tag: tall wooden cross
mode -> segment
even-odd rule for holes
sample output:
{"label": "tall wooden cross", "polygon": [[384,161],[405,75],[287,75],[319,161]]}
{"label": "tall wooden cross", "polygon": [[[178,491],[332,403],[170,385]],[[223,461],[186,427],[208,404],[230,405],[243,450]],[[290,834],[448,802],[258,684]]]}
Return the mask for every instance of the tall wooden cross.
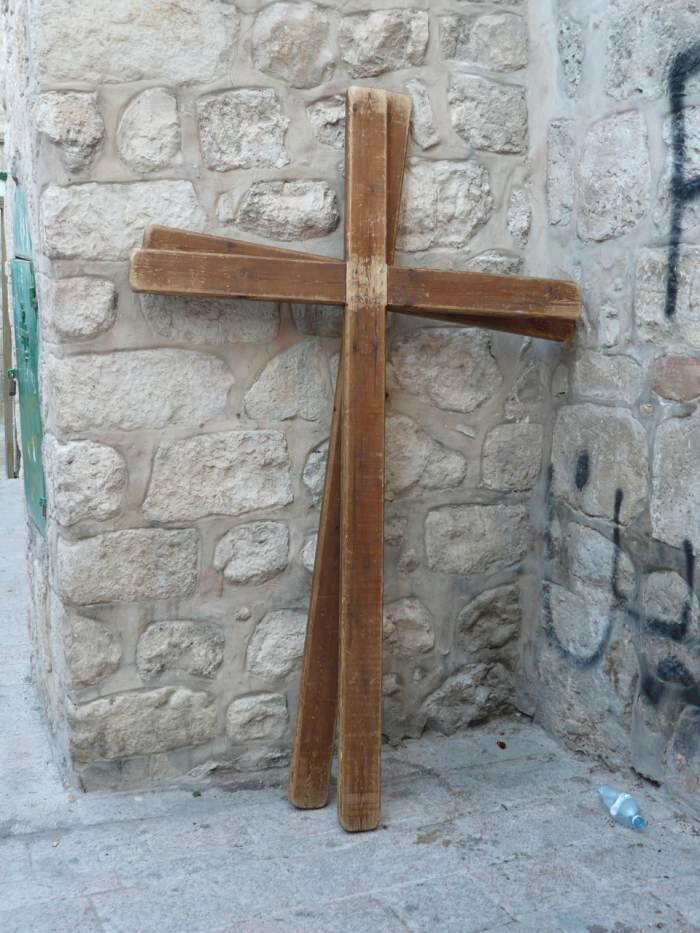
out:
{"label": "tall wooden cross", "polygon": [[297,808],[318,808],[327,804],[336,725],[338,733],[338,817],[347,831],[374,830],[380,819],[380,756],[382,731],[383,542],[386,309],[437,320],[562,341],[571,335],[580,311],[579,290],[574,284],[550,280],[405,268],[393,265],[411,110],[408,96],[355,86],[347,92],[346,148],[345,261],[159,227],[148,228],[143,247],[132,255],[131,286],[139,292],[337,305],[345,307],[341,361],[337,381],[289,783],[289,798]]}

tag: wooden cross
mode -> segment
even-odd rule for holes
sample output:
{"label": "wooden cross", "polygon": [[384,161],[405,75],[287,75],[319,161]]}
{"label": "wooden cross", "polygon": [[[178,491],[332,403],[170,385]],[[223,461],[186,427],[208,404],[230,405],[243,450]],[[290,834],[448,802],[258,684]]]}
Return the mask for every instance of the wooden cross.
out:
{"label": "wooden cross", "polygon": [[380,756],[382,732],[383,539],[386,309],[442,321],[562,341],[572,334],[580,309],[579,290],[574,284],[550,280],[396,267],[393,262],[410,119],[410,97],[356,86],[347,92],[346,148],[345,261],[159,227],[148,229],[143,247],[132,255],[131,284],[135,292],[337,305],[345,307],[341,359],[336,389],[289,783],[289,800],[300,809],[318,808],[327,804],[336,725],[338,733],[338,817],[347,831],[374,830],[380,819]]}

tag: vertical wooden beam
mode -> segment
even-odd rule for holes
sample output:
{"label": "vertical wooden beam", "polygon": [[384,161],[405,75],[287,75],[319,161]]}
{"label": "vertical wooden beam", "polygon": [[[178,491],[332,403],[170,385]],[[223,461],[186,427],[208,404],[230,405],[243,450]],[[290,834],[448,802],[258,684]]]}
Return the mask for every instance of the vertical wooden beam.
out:
{"label": "vertical wooden beam", "polygon": [[387,238],[387,189],[388,111],[386,92],[366,88],[350,88],[347,97],[345,240],[347,277],[342,350],[343,369],[341,416],[341,474],[340,615],[338,813],[341,825],[350,832],[375,829],[380,819],[380,769],[382,705],[382,640],[385,361],[387,286],[386,242]]}
{"label": "vertical wooden beam", "polygon": [[[301,810],[325,807],[328,799],[336,721],[338,678],[340,571],[340,416],[343,370],[341,357],[336,389],[309,611],[309,616],[289,777],[289,801]],[[392,262],[398,229],[402,189],[410,126],[411,100],[406,94],[388,93],[387,262]]]}

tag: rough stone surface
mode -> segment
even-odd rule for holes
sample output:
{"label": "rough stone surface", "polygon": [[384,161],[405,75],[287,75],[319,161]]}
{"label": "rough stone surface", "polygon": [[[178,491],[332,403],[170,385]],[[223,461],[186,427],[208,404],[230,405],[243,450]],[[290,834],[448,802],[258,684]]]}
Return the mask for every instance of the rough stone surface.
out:
{"label": "rough stone surface", "polygon": [[416,331],[395,341],[392,348],[391,365],[400,387],[408,393],[423,396],[439,408],[452,411],[471,412],[498,391],[502,383],[502,377],[492,353],[490,340],[482,331],[464,331],[447,328],[429,328]]}
{"label": "rough stone surface", "polygon": [[418,79],[413,78],[406,83],[406,89],[412,97],[411,130],[414,139],[421,149],[428,149],[440,142],[440,137],[435,127],[435,121],[429,91],[425,83]]}
{"label": "rough stone surface", "polygon": [[43,320],[44,332],[49,339],[64,340],[76,340],[92,338],[110,329],[116,318],[116,290],[113,281],[96,277],[80,276],[55,280],[38,275],[38,283],[40,294],[50,312]]}
{"label": "rough stone surface", "polygon": [[181,135],[176,96],[166,88],[149,88],[136,96],[127,106],[121,118],[117,133],[117,144],[121,156],[128,165],[136,171],[143,173],[161,170],[169,167],[176,161],[180,151]]}
{"label": "rough stone surface", "polygon": [[520,275],[523,271],[523,258],[519,256],[496,250],[488,250],[469,259],[466,263],[466,271],[504,275]]}
{"label": "rough stone surface", "polygon": [[670,320],[665,313],[667,297],[668,267],[668,249],[643,249],[639,251],[636,268],[635,316],[638,334],[642,341],[663,346],[688,346],[700,350],[700,319],[697,314],[697,297],[700,287],[700,247],[681,245],[678,268],[678,289],[674,315]]}
{"label": "rough stone surface", "polygon": [[232,343],[261,343],[275,338],[279,330],[280,320],[279,306],[273,303],[243,300],[191,299],[174,296],[144,295],[140,296],[143,313],[153,333],[171,340],[192,345],[228,345]]}
{"label": "rough stone surface", "polygon": [[69,713],[71,732],[71,751],[78,761],[125,758],[134,755],[154,753],[201,743],[213,738],[217,725],[217,712],[208,694],[180,687],[166,687],[147,691],[118,694],[72,708]]}
{"label": "rough stone surface", "polygon": [[518,586],[508,585],[486,591],[478,596],[462,609],[457,618],[456,639],[460,651],[469,656],[493,657],[495,652],[503,656],[505,648],[512,656],[515,643],[520,633],[522,614]]}
{"label": "rough stone surface", "polygon": [[436,247],[463,247],[472,237],[490,218],[494,204],[487,169],[474,161],[437,161],[409,160],[405,176],[398,243],[398,249],[413,252]]}
{"label": "rough stone surface", "polygon": [[511,194],[506,219],[508,230],[514,241],[520,246],[525,246],[529,238],[532,220],[532,210],[528,193],[523,189],[515,189]]}
{"label": "rough stone surface", "polygon": [[283,113],[281,102],[276,92],[267,88],[244,88],[212,94],[199,100],[197,106],[197,115],[200,143],[204,162],[211,169],[221,172],[239,168],[281,167],[289,163],[284,143],[289,120]]}
{"label": "rough stone surface", "polygon": [[173,425],[196,425],[221,415],[226,406],[227,395],[234,379],[225,363],[213,356],[186,350],[160,349],[152,350],[126,351],[104,355],[84,354],[66,358],[50,357],[47,366],[47,378],[52,392],[54,416],[57,425],[65,432],[80,432],[92,430],[131,430],[144,427],[157,428]]}
{"label": "rough stone surface", "polygon": [[53,435],[45,435],[43,450],[49,510],[61,525],[69,526],[86,519],[100,521],[116,515],[123,508],[127,483],[127,469],[125,460],[119,452],[108,446],[87,441],[59,443]]}
{"label": "rough stone surface", "polygon": [[557,44],[564,83],[568,97],[576,97],[581,83],[585,50],[583,31],[580,23],[569,17],[565,16],[560,19],[558,27]]}
{"label": "rough stone surface", "polygon": [[429,35],[429,18],[427,12],[404,9],[389,9],[365,13],[361,13],[343,17],[338,33],[341,55],[352,78],[364,78],[376,76],[388,71],[422,64],[425,57]]}
{"label": "rough stone surface", "polygon": [[591,528],[577,524],[570,524],[567,534],[566,545],[569,572],[573,589],[584,597],[591,585],[610,594],[616,560],[617,562],[617,587],[620,592],[630,594],[634,586],[634,568],[628,556],[621,549],[616,550],[614,543],[600,533]]}
{"label": "rough stone surface", "polygon": [[506,684],[508,683],[507,672],[503,665],[497,662],[471,665],[447,679],[441,687],[428,697],[422,711],[427,727],[451,736],[459,729],[487,719],[491,716],[506,713],[512,706],[512,698]]}
{"label": "rough stone surface", "polygon": [[525,555],[529,547],[531,534],[528,521],[527,509],[523,506],[496,505],[490,506],[472,505],[456,505],[436,508],[429,511],[425,523],[425,545],[428,564],[431,570],[445,574],[461,574],[490,573],[520,561]]}
{"label": "rough stone surface", "polygon": [[611,0],[607,16],[607,92],[611,97],[620,100],[641,95],[652,99],[660,97],[666,90],[668,73],[673,57],[687,48],[688,37],[697,35],[697,21],[698,9],[694,0],[666,0],[662,5],[650,0]]}
{"label": "rough stone surface", "polygon": [[229,431],[198,435],[183,440],[163,441],[156,454],[150,483],[143,507],[144,514],[150,519],[162,521],[191,520],[210,515],[240,515],[253,510],[284,506],[293,500],[286,438],[278,431]]}
{"label": "rough stone surface", "polygon": [[554,225],[565,225],[569,223],[574,209],[576,192],[574,172],[574,155],[575,151],[574,124],[568,120],[555,120],[550,125],[548,134],[547,173],[546,190],[549,222]]}
{"label": "rough stone surface", "polygon": [[490,431],[485,440],[482,467],[484,484],[490,488],[503,491],[520,491],[532,488],[540,473],[544,435],[543,427],[537,423],[501,424]]}
{"label": "rough stone surface", "polygon": [[304,467],[302,475],[303,482],[310,494],[314,505],[318,506],[322,500],[324,485],[328,452],[328,441],[325,441],[323,444],[311,451],[307,457]]}
{"label": "rough stone surface", "polygon": [[52,91],[39,95],[34,107],[34,119],[37,131],[45,136],[59,149],[67,169],[73,172],[88,168],[100,149],[105,133],[104,123],[98,105],[96,93],[87,92],[66,92]]}
{"label": "rough stone surface", "polygon": [[119,637],[108,626],[94,620],[68,612],[64,621],[63,638],[67,667],[73,686],[80,688],[96,684],[118,668],[122,657],[122,650]]}
{"label": "rough stone surface", "polygon": [[700,359],[695,357],[679,356],[666,356],[654,362],[651,370],[653,391],[662,397],[670,400],[687,401],[700,397]]}
{"label": "rough stone surface", "polygon": [[305,335],[310,335],[328,337],[338,337],[342,335],[343,321],[343,309],[336,306],[300,304],[292,304],[291,309],[294,322],[299,332]]}
{"label": "rough stone surface", "polygon": [[309,88],[320,84],[329,78],[333,71],[334,59],[328,43],[330,22],[324,9],[311,2],[290,3],[280,2],[266,7],[255,19],[252,36],[253,56],[256,67],[261,71],[297,88]]}
{"label": "rough stone surface", "polygon": [[700,488],[697,482],[697,467],[700,454],[700,413],[696,410],[690,417],[669,419],[659,426],[656,433],[653,461],[653,488],[651,508],[653,537],[680,548],[685,540],[693,542],[694,550],[700,540]]}
{"label": "rough stone surface", "polygon": [[272,681],[288,675],[300,662],[303,652],[307,620],[307,613],[303,611],[284,609],[270,612],[259,622],[249,643],[246,656],[246,665],[249,672],[263,679]]}
{"label": "rough stone surface", "polygon": [[[683,641],[681,629],[686,615],[689,628],[695,635],[700,614],[697,596],[689,592],[688,582],[679,575],[671,572],[655,572],[645,576],[642,585],[642,602],[646,619],[658,619],[667,621],[669,628],[678,641]],[[674,627],[677,631],[673,632]]]}
{"label": "rough stone surface", "polygon": [[245,396],[245,409],[248,417],[263,421],[280,421],[298,417],[308,421],[317,421],[330,410],[328,368],[327,359],[318,341],[311,339],[300,342],[273,358],[264,368]]}
{"label": "rough stone surface", "polygon": [[[674,201],[673,180],[675,173],[676,152],[673,143],[678,134],[683,134],[684,141],[683,176],[688,181],[700,174],[700,106],[688,106],[683,108],[677,117],[670,117],[665,120],[663,127],[663,138],[667,148],[667,154],[665,168],[659,183],[657,201],[654,212],[654,221],[664,235],[670,228]],[[682,233],[691,236],[700,224],[700,205],[697,199],[692,199],[684,203],[680,221],[680,229]]]}
{"label": "rough stone surface", "polygon": [[41,209],[44,242],[47,253],[52,259],[72,259],[124,260],[128,258],[131,250],[141,244],[145,228],[149,223],[200,231],[205,224],[205,216],[198,202],[191,182],[182,180],[159,180],[124,184],[88,183],[68,187],[48,186],[42,194]]}
{"label": "rough stone surface", "polygon": [[324,145],[340,150],[344,149],[345,133],[345,97],[341,95],[334,96],[320,100],[308,105],[306,109],[306,114],[316,138]]}
{"label": "rough stone surface", "polygon": [[384,609],[383,628],[385,649],[393,655],[411,658],[431,650],[435,644],[434,621],[427,607],[418,599],[410,597],[387,604]]}
{"label": "rough stone surface", "polygon": [[209,678],[213,678],[223,661],[225,639],[220,629],[212,623],[193,621],[158,621],[149,626],[139,638],[136,655],[136,666],[142,678],[148,681],[162,674],[172,675],[178,673]]}
{"label": "rough stone surface", "polygon": [[214,565],[217,570],[222,570],[227,581],[234,584],[257,584],[267,581],[285,570],[288,564],[289,546],[289,528],[284,522],[262,521],[239,526],[226,534],[217,545],[214,558]]}
{"label": "rough stone surface", "polygon": [[606,118],[593,125],[587,133],[578,169],[578,188],[577,211],[579,235],[584,239],[600,241],[619,236],[635,228],[649,208],[651,176],[646,130],[642,116],[636,112],[628,112]]}
{"label": "rough stone surface", "polygon": [[286,698],[282,694],[266,693],[259,693],[239,697],[232,701],[227,711],[226,720],[226,733],[231,742],[240,743],[263,740],[274,741],[279,740],[285,734],[288,724],[288,715]]}
{"label": "rough stone surface", "polygon": [[613,520],[615,513],[615,500],[618,489],[623,493],[620,515],[621,522],[626,523],[637,514],[646,503],[648,495],[646,474],[647,452],[646,435],[641,425],[627,412],[603,408],[588,404],[572,405],[561,410],[555,423],[552,456],[553,472],[553,491],[573,507],[591,516]]}
{"label": "rough stone surface", "polygon": [[213,0],[204,7],[196,0],[185,0],[154,7],[146,7],[138,0],[121,0],[117,9],[112,0],[94,0],[88,15],[78,18],[73,5],[67,0],[41,0],[41,28],[37,29],[35,53],[41,80],[47,83],[60,82],[121,83],[144,80],[161,80],[181,84],[210,81],[226,76],[232,60],[232,52],[238,37],[239,19],[236,7],[227,0]]}
{"label": "rough stone surface", "polygon": [[313,573],[315,562],[318,536],[316,533],[306,542],[301,552],[301,561],[302,565],[309,573]]}
{"label": "rough stone surface", "polygon": [[581,397],[586,397],[598,400],[619,402],[630,406],[638,399],[643,390],[645,373],[641,366],[629,356],[612,356],[592,351],[581,354],[576,360],[573,370],[572,388],[574,393]]}
{"label": "rough stone surface", "polygon": [[448,95],[452,124],[459,136],[478,150],[501,153],[523,153],[527,150],[528,128],[527,104],[524,87],[501,84],[479,76],[455,73],[450,80]]}
{"label": "rough stone surface", "polygon": [[481,15],[476,17],[451,14],[440,17],[440,43],[443,56],[496,72],[511,72],[525,68],[528,60],[528,35],[526,20],[521,15],[505,12]]}
{"label": "rough stone surface", "polygon": [[449,488],[459,485],[466,474],[466,460],[460,453],[448,450],[432,438],[411,419],[402,415],[389,415],[386,425],[386,495],[389,500],[405,493],[417,484],[427,488]]}
{"label": "rough stone surface", "polygon": [[186,594],[192,591],[197,580],[199,537],[195,530],[130,529],[99,535],[74,542],[58,539],[55,575],[58,586],[64,597],[79,605],[126,602],[144,599],[162,599]]}
{"label": "rough stone surface", "polygon": [[604,640],[609,625],[610,599],[607,595],[596,600],[592,599],[590,590],[584,598],[572,593],[558,585],[548,584],[548,600],[552,626],[557,639],[562,648],[575,659],[582,662],[588,661],[595,656]]}
{"label": "rough stone surface", "polygon": [[336,194],[325,181],[260,181],[253,184],[244,195],[236,210],[227,195],[223,195],[218,204],[219,219],[261,236],[284,241],[309,239],[324,236],[334,231],[338,225],[340,216]]}

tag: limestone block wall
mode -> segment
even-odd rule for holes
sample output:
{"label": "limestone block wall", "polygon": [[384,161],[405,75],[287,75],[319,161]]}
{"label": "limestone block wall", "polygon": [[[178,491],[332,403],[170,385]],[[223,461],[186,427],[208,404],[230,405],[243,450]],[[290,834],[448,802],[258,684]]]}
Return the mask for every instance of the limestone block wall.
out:
{"label": "limestone block wall", "polygon": [[[528,10],[524,2],[258,2],[96,0],[82,17],[68,0],[11,0],[8,12],[12,170],[30,198],[38,278],[48,515],[47,540],[31,532],[35,668],[66,765],[84,786],[130,786],[187,775],[194,779],[285,765],[305,627],[340,331],[340,312],[328,308],[135,296],[128,287],[128,256],[151,221],[337,255],[342,254],[343,91],[356,81],[412,94],[414,122],[399,245],[399,262],[465,269],[549,273],[542,143],[529,132],[528,103],[541,95],[528,86]],[[550,431],[549,372],[558,350],[531,341],[398,319],[391,320],[386,531],[386,734],[392,741],[433,726],[447,732],[512,708],[521,630],[534,637],[539,600],[536,537],[530,509]]]}
{"label": "limestone block wall", "polygon": [[[542,520],[544,580],[540,624],[524,655],[522,703],[528,703],[543,723],[578,748],[627,764],[698,804],[700,783],[700,634],[694,572],[700,532],[700,415],[697,404],[700,393],[700,232],[697,193],[700,174],[700,9],[694,0],[610,0],[595,2],[532,2],[532,15],[545,39],[529,80],[547,85],[542,117],[546,120],[548,240],[554,262],[582,281],[586,314],[573,345],[556,372],[551,394],[555,417]],[[556,65],[549,77],[548,48]]]}

